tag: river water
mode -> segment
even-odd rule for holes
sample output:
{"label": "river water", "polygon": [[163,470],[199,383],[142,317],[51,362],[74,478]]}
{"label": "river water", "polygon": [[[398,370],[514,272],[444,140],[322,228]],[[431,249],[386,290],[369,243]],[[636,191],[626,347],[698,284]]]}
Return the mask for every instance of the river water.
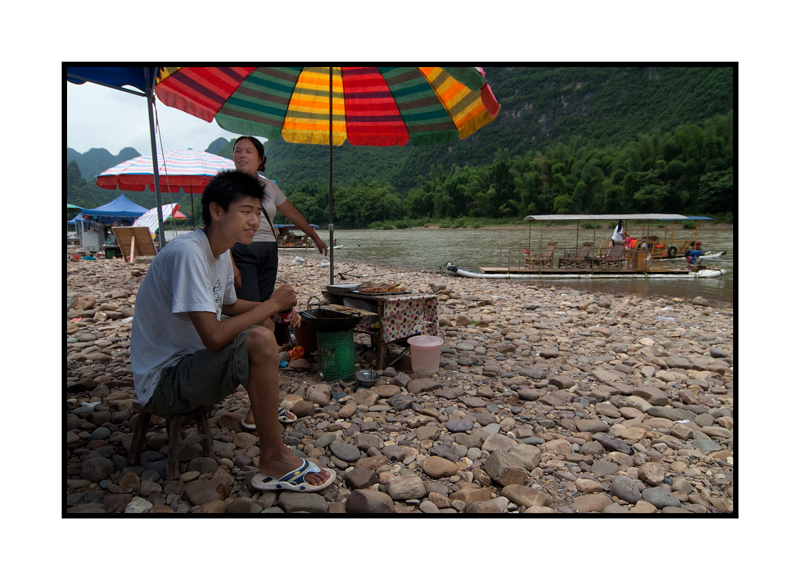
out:
{"label": "river water", "polygon": [[[610,239],[610,230],[597,230],[595,239],[593,230],[542,228],[534,226],[514,229],[425,229],[403,230],[340,230],[335,232],[336,243],[344,246],[335,251],[335,263],[351,261],[373,263],[389,267],[435,271],[448,262],[470,268],[507,265],[508,257],[507,248],[530,248],[531,253],[538,253],[541,241],[545,246],[548,240],[558,241],[557,253],[567,247],[572,252],[585,241],[595,241],[594,247],[599,247],[602,240]],[[701,296],[709,300],[730,303],[734,301],[736,285],[734,270],[734,230],[703,229],[701,225],[698,237],[703,243],[703,249],[718,252],[726,249],[727,254],[718,260],[703,260],[706,265],[727,270],[722,276],[708,279],[611,279],[513,281],[509,280],[485,280],[492,284],[527,284],[559,286],[604,292],[624,292],[687,298]],[[675,239],[693,239],[694,231],[675,228]],[[660,261],[659,265],[672,265],[681,268],[685,261]],[[654,228],[649,233],[663,238],[664,230]],[[328,231],[320,231],[321,237],[328,243]]]}
{"label": "river water", "polygon": [[[524,226],[513,229],[422,229],[400,230],[339,230],[335,232],[336,243],[344,246],[335,251],[335,266],[349,262],[368,263],[405,270],[437,271],[448,262],[467,268],[507,265],[509,248],[514,248],[517,256],[522,248],[529,248],[532,254],[540,252],[540,243],[546,245],[549,240],[558,241],[556,255],[566,249],[572,253],[585,241],[593,241],[596,248],[604,241],[610,239],[611,229],[593,230],[570,228],[545,228]],[[701,226],[698,238],[703,242],[703,249],[718,252],[726,249],[727,254],[718,260],[703,260],[707,266],[727,269],[723,276],[706,279],[578,279],[522,281],[506,280],[485,280],[489,284],[527,284],[557,286],[609,293],[619,292],[678,297],[689,299],[700,296],[712,301],[734,303],[736,287],[734,268],[734,229],[705,229]],[[674,239],[693,239],[694,230],[684,230],[676,226]],[[298,255],[308,258],[319,254],[309,252],[282,252],[281,256]],[[677,269],[686,263],[678,260],[660,261],[659,265],[674,265]],[[650,234],[664,238],[664,227],[651,229]],[[328,232],[320,230],[320,236],[328,243]],[[175,232],[167,230],[166,235],[168,240],[175,236]],[[631,232],[639,235],[639,231],[634,228]]]}

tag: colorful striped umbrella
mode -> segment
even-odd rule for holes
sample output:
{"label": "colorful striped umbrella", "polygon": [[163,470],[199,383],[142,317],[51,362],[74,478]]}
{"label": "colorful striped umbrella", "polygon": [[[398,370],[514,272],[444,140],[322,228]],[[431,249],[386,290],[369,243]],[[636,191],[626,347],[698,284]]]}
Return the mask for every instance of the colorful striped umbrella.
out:
{"label": "colorful striped umbrella", "polygon": [[[209,122],[215,118],[220,127],[238,134],[259,136],[274,140],[282,138],[287,142],[330,145],[332,167],[332,147],[348,141],[352,145],[390,146],[438,144],[464,139],[496,118],[500,108],[479,67],[409,67],[379,66],[375,67],[161,67],[157,73],[155,93],[164,104],[184,111]],[[330,277],[333,284],[333,195],[331,166],[329,180]]]}
{"label": "colorful striped umbrella", "polygon": [[[450,142],[467,137],[495,118],[500,108],[479,68],[470,67],[333,67],[333,145],[342,145],[346,138],[351,145],[404,145],[410,140],[415,145]],[[155,93],[164,104],[180,109],[209,122],[214,118],[222,128],[235,133],[260,136],[275,140],[280,136],[287,142],[329,144],[329,68],[324,67],[165,67],[158,71]]]}
{"label": "colorful striped umbrella", "polygon": [[[144,227],[148,227],[152,235],[159,229],[157,207],[154,207],[135,220],[132,225],[135,227],[139,226]],[[170,218],[176,218],[176,214],[179,214],[184,217],[179,219],[186,219],[185,215],[178,211],[180,205],[176,203],[162,205],[162,214],[164,221]]]}

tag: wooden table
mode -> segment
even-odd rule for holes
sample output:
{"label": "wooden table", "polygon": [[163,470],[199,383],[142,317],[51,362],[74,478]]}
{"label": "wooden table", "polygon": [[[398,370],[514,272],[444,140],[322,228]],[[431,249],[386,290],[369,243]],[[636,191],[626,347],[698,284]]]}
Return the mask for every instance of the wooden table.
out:
{"label": "wooden table", "polygon": [[345,298],[363,301],[377,309],[377,322],[371,323],[368,317],[353,330],[369,334],[376,339],[378,350],[378,368],[384,369],[389,343],[403,340],[409,337],[430,332],[424,329],[425,323],[431,323],[434,331],[438,328],[438,296],[434,294],[409,293],[405,294],[372,295],[346,291],[341,291],[334,293],[323,291],[323,295],[328,299],[329,303],[343,305]]}

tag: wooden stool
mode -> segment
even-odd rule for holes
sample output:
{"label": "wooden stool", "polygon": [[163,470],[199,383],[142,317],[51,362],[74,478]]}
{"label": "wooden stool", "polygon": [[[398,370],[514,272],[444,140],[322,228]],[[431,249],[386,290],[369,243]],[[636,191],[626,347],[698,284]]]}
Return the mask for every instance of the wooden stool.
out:
{"label": "wooden stool", "polygon": [[[179,474],[180,452],[184,449],[199,442],[202,446],[205,454],[210,457],[214,455],[208,420],[208,416],[213,410],[213,406],[205,406],[185,414],[172,415],[165,418],[167,422],[168,444],[169,451],[166,475],[168,480],[178,479]],[[132,442],[129,463],[134,464],[138,463],[144,445],[152,414],[147,408],[136,402],[133,405],[133,409],[139,413]],[[183,427],[187,424],[195,422],[200,432],[181,441]]]}

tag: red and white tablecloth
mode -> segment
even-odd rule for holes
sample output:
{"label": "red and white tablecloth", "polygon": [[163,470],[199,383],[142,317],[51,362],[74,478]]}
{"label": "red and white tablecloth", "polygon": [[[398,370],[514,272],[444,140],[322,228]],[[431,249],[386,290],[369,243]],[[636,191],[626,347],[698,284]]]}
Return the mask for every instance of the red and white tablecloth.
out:
{"label": "red and white tablecloth", "polygon": [[[419,334],[432,334],[438,330],[438,296],[431,294],[411,294],[407,295],[388,296],[380,297],[380,301],[383,305],[383,311],[381,321],[383,339],[386,344],[394,341]],[[374,330],[373,326],[368,324],[368,319],[355,329],[365,331]],[[431,323],[433,327],[427,328],[427,323]]]}

